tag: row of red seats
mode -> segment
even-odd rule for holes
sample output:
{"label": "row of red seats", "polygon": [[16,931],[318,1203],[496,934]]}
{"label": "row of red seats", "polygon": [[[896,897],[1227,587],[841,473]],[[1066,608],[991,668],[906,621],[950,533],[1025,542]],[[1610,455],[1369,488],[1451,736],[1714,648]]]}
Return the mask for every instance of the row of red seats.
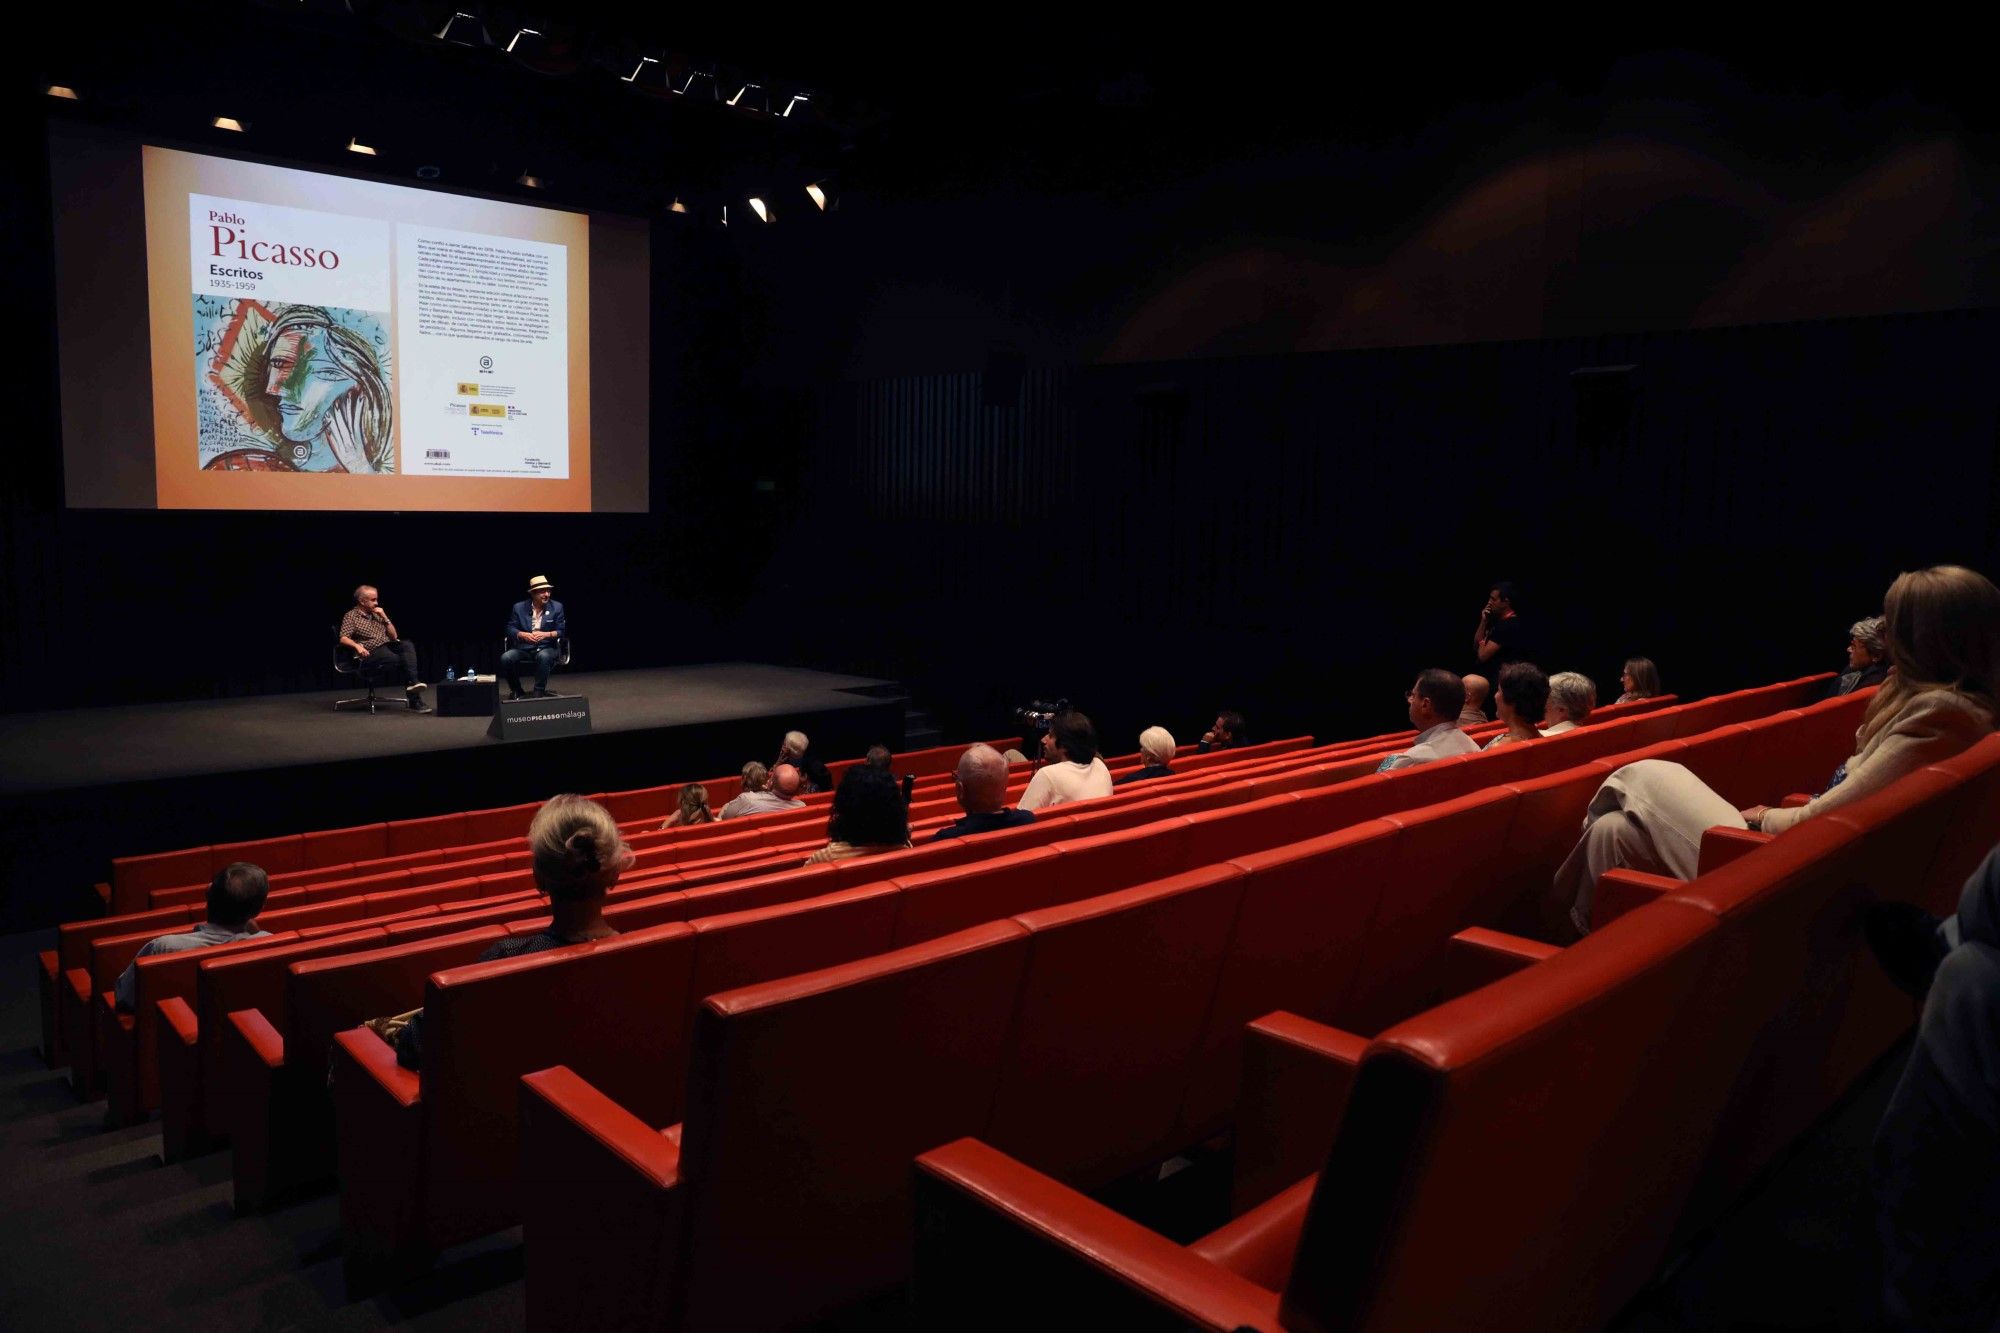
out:
{"label": "row of red seats", "polygon": [[[1887,983],[1856,929],[1861,906],[1880,897],[1951,911],[1960,883],[2000,834],[2000,736],[1683,883],[1670,883],[1568,949],[1369,1039],[1292,1014],[1271,1014],[1255,1025],[1258,1124],[1238,1123],[1238,1159],[1298,1169],[1261,1183],[1232,1222],[1183,1247],[1103,1207],[988,1134],[958,1139],[917,1158],[915,1293],[925,1326],[1013,1327],[1058,1308],[1077,1323],[1216,1329],[1597,1328],[1612,1320],[1674,1250],[1707,1224],[1909,1029],[1916,1007]],[[545,1231],[530,1212],[530,1308]],[[530,1133],[527,1162],[555,1142]]]}
{"label": "row of red seats", "polygon": [[[360,893],[456,876],[456,867],[472,859],[520,852],[522,836],[518,833],[494,839],[400,853],[362,862],[345,862],[284,872],[271,877],[274,894],[336,886],[340,893]],[[645,852],[671,847],[716,856],[758,844],[752,836],[790,825],[824,827],[832,793],[812,793],[800,809],[769,812],[730,820],[660,830],[658,813],[631,819],[619,814],[627,796],[646,798],[637,805],[655,801],[659,788],[637,793],[600,794],[595,798],[610,809],[635,850]],[[1294,752],[1312,746],[1311,737],[1297,737],[1239,750],[1193,756],[1181,766],[1192,773],[1256,756]],[[148,908],[202,902],[208,889],[206,881],[155,888],[147,892]],[[948,775],[918,787],[915,809],[928,814],[956,810]],[[1018,794],[1028,783],[1032,766],[1020,765],[1010,780],[1010,790]],[[1138,768],[1137,758],[1112,768],[1114,773]]]}
{"label": "row of red seats", "polygon": [[[519,1161],[532,1324],[568,1327],[619,1309],[690,1327],[788,1325],[880,1294],[908,1277],[911,1158],[957,1136],[976,1135],[1077,1190],[1097,1189],[1229,1129],[1237,1118],[1245,1026],[1277,1009],[1370,1035],[1549,949],[1532,941],[1464,933],[1537,909],[1597,787],[1617,764],[1652,756],[1684,762],[1732,800],[1766,800],[1822,778],[1847,752],[1864,700],[1848,698],[1486,789],[1077,903],[1020,908],[1008,919],[819,971],[710,995],[696,1014],[685,1088],[661,1087],[654,1060],[635,1069],[579,1033],[530,1041],[570,1056],[525,1081]],[[450,1003],[454,1026],[429,1030],[431,1049],[465,1043],[419,1077],[397,1069],[365,1029],[339,1035],[336,1062],[344,1246],[356,1261],[386,1259],[450,1239],[467,1220],[496,1224],[506,1197],[501,1123],[490,1109],[475,1122],[467,1104],[501,1095],[495,1078],[519,1068],[502,1035],[538,1021],[524,1006],[492,1025],[474,1017],[511,987],[533,994],[532,973],[582,965],[547,957],[435,976],[426,1004]],[[622,1024],[651,1007],[647,990],[591,993]],[[601,1255],[588,1293],[560,1272],[586,1250]],[[382,1143],[415,1144],[378,1171]]]}
{"label": "row of red seats", "polygon": [[[392,914],[531,888],[527,850],[510,841],[511,851],[456,861],[431,860],[420,866],[353,879],[340,878],[274,890],[261,919],[267,929],[278,932]],[[70,1058],[68,1035],[91,1032],[90,1006],[149,939],[199,920],[202,889],[178,894],[190,900],[121,916],[68,924],[58,930],[58,947],[38,957],[45,1052],[53,1065]],[[658,845],[673,833],[638,836],[639,863],[626,886],[685,887],[728,880],[797,861],[823,840],[817,829],[774,823],[780,816],[749,817],[728,845],[712,841],[693,849],[707,860],[675,861],[676,849]],[[1217,782],[1229,773],[1285,753],[1301,754],[1306,737],[1247,752],[1232,762],[1222,753],[1196,775]],[[81,1096],[94,1096],[102,1038],[95,1037],[76,1051],[71,1074]],[[948,811],[933,807],[927,826],[934,828],[956,813],[955,802]]]}
{"label": "row of red seats", "polygon": [[[456,923],[492,921],[532,931],[546,922],[546,906],[532,893],[495,893],[504,886],[481,881],[458,881],[390,894],[265,914],[266,925],[296,934],[300,946],[273,954],[270,949],[291,939],[244,942],[214,954],[179,954],[140,961],[135,1014],[118,1013],[105,988],[151,933],[141,932],[92,941],[88,978],[69,987],[75,997],[95,995],[95,1066],[103,1070],[114,1123],[137,1118],[157,1105],[162,1109],[164,1150],[170,1160],[201,1147],[211,1138],[208,1122],[222,1123],[203,1087],[220,1088],[221,1016],[241,1007],[210,999],[204,992],[210,971],[200,965],[255,954],[239,972],[260,967],[274,974],[292,958],[350,953],[381,942],[381,930],[409,939],[434,935]],[[631,875],[614,893],[608,913],[614,923],[628,927],[825,891],[834,881],[873,878],[881,869],[858,864],[758,879],[749,867],[703,888],[693,876],[672,873]],[[913,867],[976,859],[989,850],[986,842],[941,844],[908,854]],[[1071,821],[1051,818],[1026,831],[1017,844],[1057,839]],[[372,914],[392,904],[406,909],[384,922]],[[799,871],[800,849],[794,848],[784,861],[786,871]],[[80,1052],[76,1064],[81,1080],[94,1064]],[[1238,766],[1253,774],[1264,760],[1251,758]],[[1106,807],[1091,815],[1099,824],[1117,812]],[[325,925],[319,918],[337,909],[341,923]],[[1232,769],[1217,766],[1211,777],[1225,781]],[[269,1173],[254,1167],[248,1174],[262,1178]],[[461,893],[465,901],[443,901]]]}
{"label": "row of red seats", "polygon": [[[235,1045],[241,1062],[256,1065],[264,1090],[249,1098],[258,1105],[284,1105],[285,1040],[281,1015],[273,1023],[256,1015],[236,1015],[236,1034],[216,1020],[232,1009],[195,996],[192,987],[207,985],[208,967],[197,975],[192,957],[177,961],[147,960],[139,967],[141,1026],[158,996],[170,1021],[159,1028],[163,1094],[177,1070],[185,1070],[182,1093],[164,1097],[163,1134],[170,1158],[198,1144],[204,1122],[219,1128],[222,1122],[200,1090],[199,1071],[211,1068],[221,1057],[194,1053],[201,1034],[208,1034],[200,1049],[213,1053],[219,1042]],[[873,879],[889,868],[877,862],[781,873],[748,883],[724,884],[612,907],[613,921],[627,928],[647,922],[764,905],[832,888],[835,874]],[[1120,798],[1091,803],[1074,815],[1046,819],[1029,828],[978,840],[976,846],[941,844],[891,858],[906,880],[918,870],[1073,835],[1085,827],[1103,829],[1154,819],[1173,807],[1167,798],[1147,798],[1143,789],[1126,794],[1132,803],[1123,811],[1112,809]],[[252,1206],[263,1196],[257,1189],[245,1195],[243,1182],[270,1178],[264,1159],[279,1151],[261,1141],[238,1144],[238,1196]],[[1245,801],[1269,790],[1305,789],[1314,773],[1291,773],[1279,782],[1247,782],[1242,791],[1209,793],[1217,805],[1223,796]],[[533,905],[493,910],[534,921],[522,921],[516,929],[538,929],[541,920]],[[99,1019],[131,1028],[135,1020],[114,1015],[107,1000],[100,1002]],[[1324,775],[1354,777],[1375,766],[1371,759],[1358,770],[1325,765]],[[312,1123],[314,1118],[281,1110],[272,1115],[276,1123]],[[1771,692],[1745,692],[1737,706],[1761,697],[1774,702]],[[961,907],[975,901],[961,885],[956,897]],[[1285,836],[1284,828],[1274,825],[1255,836]],[[1338,809],[1327,805],[1320,818],[1341,819]],[[1365,784],[1352,795],[1365,801],[1370,795]],[[136,1037],[140,1052],[148,1051],[143,1034]],[[223,1084],[211,1075],[206,1086],[217,1089]],[[1796,684],[1775,688],[1796,694]],[[1285,814],[1282,809],[1248,814]],[[1406,783],[1416,775],[1396,775]],[[621,895],[640,891],[621,887]]]}
{"label": "row of red seats", "polygon": [[[170,924],[156,920],[137,932],[90,941],[89,966],[68,972],[60,1008],[45,1009],[45,1038],[49,1011],[61,1014],[68,1031],[92,1030],[93,1042],[79,1049],[73,1071],[79,1091],[88,1096],[98,1067],[108,1067],[113,1119],[122,1122],[153,1108],[157,1097],[151,1031],[154,999],[192,998],[193,959],[174,963],[151,959],[141,970],[141,1000],[137,1017],[117,1014],[104,992],[143,942]],[[525,888],[526,874],[518,872],[376,895],[344,907],[320,901],[305,909],[288,908],[266,916],[271,930],[308,929],[335,921],[390,911],[451,910],[453,896],[485,895]],[[1194,787],[1227,780],[1230,774],[1257,776],[1254,751],[1230,764],[1219,763],[1207,773],[1158,782],[1089,804],[1089,817],[1100,827],[1109,827],[1120,806],[1155,806],[1169,793],[1192,797]],[[1345,767],[1337,763],[1304,766],[1298,751],[1264,760],[1285,773],[1280,778],[1232,791],[1210,791],[1212,806],[1275,790],[1298,789],[1364,775],[1375,767],[1372,754]],[[796,862],[817,837],[806,844],[771,850],[776,862],[761,865],[753,861],[696,870],[683,864],[683,873],[629,878],[624,892],[722,881]],[[185,1141],[175,1132],[170,1107],[166,1134],[170,1153]],[[53,991],[51,959],[43,959],[45,998]],[[1704,703],[1703,708],[1729,707],[1731,696]],[[93,1027],[90,1021],[91,996],[99,997]],[[532,912],[532,904],[516,907],[517,916]],[[1052,836],[1056,829],[1046,826],[1038,837]],[[1743,702],[1758,697],[1757,692],[1743,692]],[[932,852],[931,860],[959,853]],[[1796,683],[1776,689],[1796,690]]]}
{"label": "row of red seats", "polygon": [[[235,861],[251,861],[276,876],[291,872],[523,836],[538,803],[464,812],[114,858],[110,880],[94,887],[113,914],[143,908],[149,891],[206,882],[216,871]],[[632,791],[596,794],[621,820],[662,819],[674,809],[681,784],[671,784]],[[965,746],[957,744],[910,752],[896,757],[897,771],[925,776],[950,773]],[[708,783],[712,801],[719,792],[725,802],[738,781],[733,777]],[[835,777],[861,760],[847,758],[828,766]],[[999,749],[1020,745],[1019,737],[990,741]]]}
{"label": "row of red seats", "polygon": [[[381,1155],[389,1133],[403,1146],[372,1165],[342,1158],[346,1252],[356,1264],[399,1261],[510,1221],[513,1194],[506,1173],[512,1117],[495,1103],[496,1091],[545,1053],[558,1054],[591,1077],[646,1084],[645,1106],[671,1110],[679,1095],[681,1060],[628,1059],[633,1035],[650,1052],[682,1042],[685,1023],[656,991],[623,981],[624,967],[591,962],[598,952],[687,950],[700,957],[700,923],[693,941],[668,928],[636,938],[434,976],[424,1002],[435,1019],[430,1040],[461,1043],[475,1054],[428,1064],[421,1079],[397,1068],[387,1047],[365,1028],[340,1035],[335,1078],[343,1141],[370,1142]],[[1636,717],[1629,722],[1463,760],[1397,772],[1298,797],[1288,792],[1234,809],[1156,822],[1122,834],[1073,842],[1061,854],[1096,855],[1102,868],[1079,886],[1083,892],[1138,882],[1260,848],[1274,847],[1406,805],[1440,789],[1502,777],[1503,769],[1529,773],[1566,755],[1576,760],[1618,745],[1618,731],[1647,722]],[[755,924],[797,938],[791,952],[735,954],[736,964],[772,977],[771,962],[794,966],[805,952],[824,960],[829,949],[845,956],[898,944],[913,890],[927,929],[945,930],[1071,899],[1055,866],[988,861],[936,883],[896,882],[821,898]],[[538,985],[501,979],[562,968],[566,1008],[616,1012],[619,1018],[599,1031],[551,1031],[535,1010]],[[1787,721],[1822,738],[1816,749],[1827,769],[1845,753],[1861,700]],[[657,959],[633,975],[670,977],[670,993],[698,1001],[708,984],[681,991],[681,971]],[[1575,817],[1566,817],[1551,843],[1558,858],[1574,837]],[[451,1000],[445,990],[463,981],[465,998]],[[482,1170],[467,1170],[468,1153],[483,1158]],[[1678,719],[1663,714],[1661,730],[1671,734]],[[864,939],[836,926],[851,918]],[[980,840],[997,845],[1011,833]]]}

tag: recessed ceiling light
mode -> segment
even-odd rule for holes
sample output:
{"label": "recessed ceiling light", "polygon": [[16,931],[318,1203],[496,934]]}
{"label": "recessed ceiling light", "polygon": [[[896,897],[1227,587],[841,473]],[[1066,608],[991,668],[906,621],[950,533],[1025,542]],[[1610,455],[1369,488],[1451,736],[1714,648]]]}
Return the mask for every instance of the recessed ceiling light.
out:
{"label": "recessed ceiling light", "polygon": [[79,96],[75,89],[66,85],[51,84],[46,86],[44,90],[47,96],[67,100],[80,100]]}
{"label": "recessed ceiling light", "polygon": [[216,116],[211,123],[214,128],[236,132],[243,132],[247,129],[246,124],[235,118],[227,116]]}
{"label": "recessed ceiling light", "polygon": [[351,138],[348,147],[348,151],[366,155],[379,155],[374,147],[362,143],[356,138]]}

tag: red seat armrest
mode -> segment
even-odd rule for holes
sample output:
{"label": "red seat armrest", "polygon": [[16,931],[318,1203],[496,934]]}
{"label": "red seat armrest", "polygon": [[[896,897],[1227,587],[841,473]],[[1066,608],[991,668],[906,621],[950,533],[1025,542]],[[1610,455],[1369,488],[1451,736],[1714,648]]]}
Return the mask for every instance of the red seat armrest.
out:
{"label": "red seat armrest", "polygon": [[1280,1010],[1247,1025],[1243,1049],[1243,1073],[1236,1117],[1237,1147],[1231,1213],[1243,1214],[1319,1168],[1331,1146],[1367,1042],[1366,1038]]}
{"label": "red seat armrest", "polygon": [[1797,808],[1809,804],[1813,797],[1810,793],[1792,793],[1784,797],[1778,804],[1783,808]]}
{"label": "red seat armrest", "polygon": [[1754,830],[1717,826],[1705,830],[1702,836],[1698,859],[1698,874],[1707,874],[1731,863],[1771,842],[1773,835]]}
{"label": "red seat armrest", "polygon": [[1670,877],[1620,868],[1608,872],[1600,878],[1592,908],[1592,928],[1600,929],[1622,916],[1658,900],[1661,896],[1684,887],[1684,882]]}
{"label": "red seat armrest", "polygon": [[974,1139],[959,1139],[916,1158],[918,1232],[915,1291],[920,1326],[1030,1327],[1049,1319],[1047,1292],[1063,1292],[1062,1319],[1078,1326],[1111,1327],[1176,1321],[1214,1329],[1276,1329],[1279,1294],[1243,1278]]}

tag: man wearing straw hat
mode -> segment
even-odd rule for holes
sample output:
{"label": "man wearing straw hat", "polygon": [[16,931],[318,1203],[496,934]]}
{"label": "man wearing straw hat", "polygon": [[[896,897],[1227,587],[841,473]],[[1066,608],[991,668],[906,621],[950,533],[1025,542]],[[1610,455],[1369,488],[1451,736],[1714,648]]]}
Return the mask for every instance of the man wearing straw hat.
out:
{"label": "man wearing straw hat", "polygon": [[508,646],[501,659],[501,673],[509,686],[509,699],[520,699],[519,675],[523,667],[532,660],[535,671],[534,697],[550,697],[547,687],[550,672],[561,656],[561,640],[566,634],[566,620],[562,603],[552,600],[553,586],[546,577],[537,574],[528,583],[528,599],[514,604],[506,635]]}

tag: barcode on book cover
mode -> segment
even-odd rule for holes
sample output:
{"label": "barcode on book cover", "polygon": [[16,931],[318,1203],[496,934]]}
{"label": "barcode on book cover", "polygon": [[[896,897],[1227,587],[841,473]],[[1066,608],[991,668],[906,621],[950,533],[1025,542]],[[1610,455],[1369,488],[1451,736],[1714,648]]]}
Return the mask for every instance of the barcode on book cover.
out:
{"label": "barcode on book cover", "polygon": [[425,458],[433,460],[449,459],[451,456],[451,451],[442,449],[429,449],[425,451]]}

